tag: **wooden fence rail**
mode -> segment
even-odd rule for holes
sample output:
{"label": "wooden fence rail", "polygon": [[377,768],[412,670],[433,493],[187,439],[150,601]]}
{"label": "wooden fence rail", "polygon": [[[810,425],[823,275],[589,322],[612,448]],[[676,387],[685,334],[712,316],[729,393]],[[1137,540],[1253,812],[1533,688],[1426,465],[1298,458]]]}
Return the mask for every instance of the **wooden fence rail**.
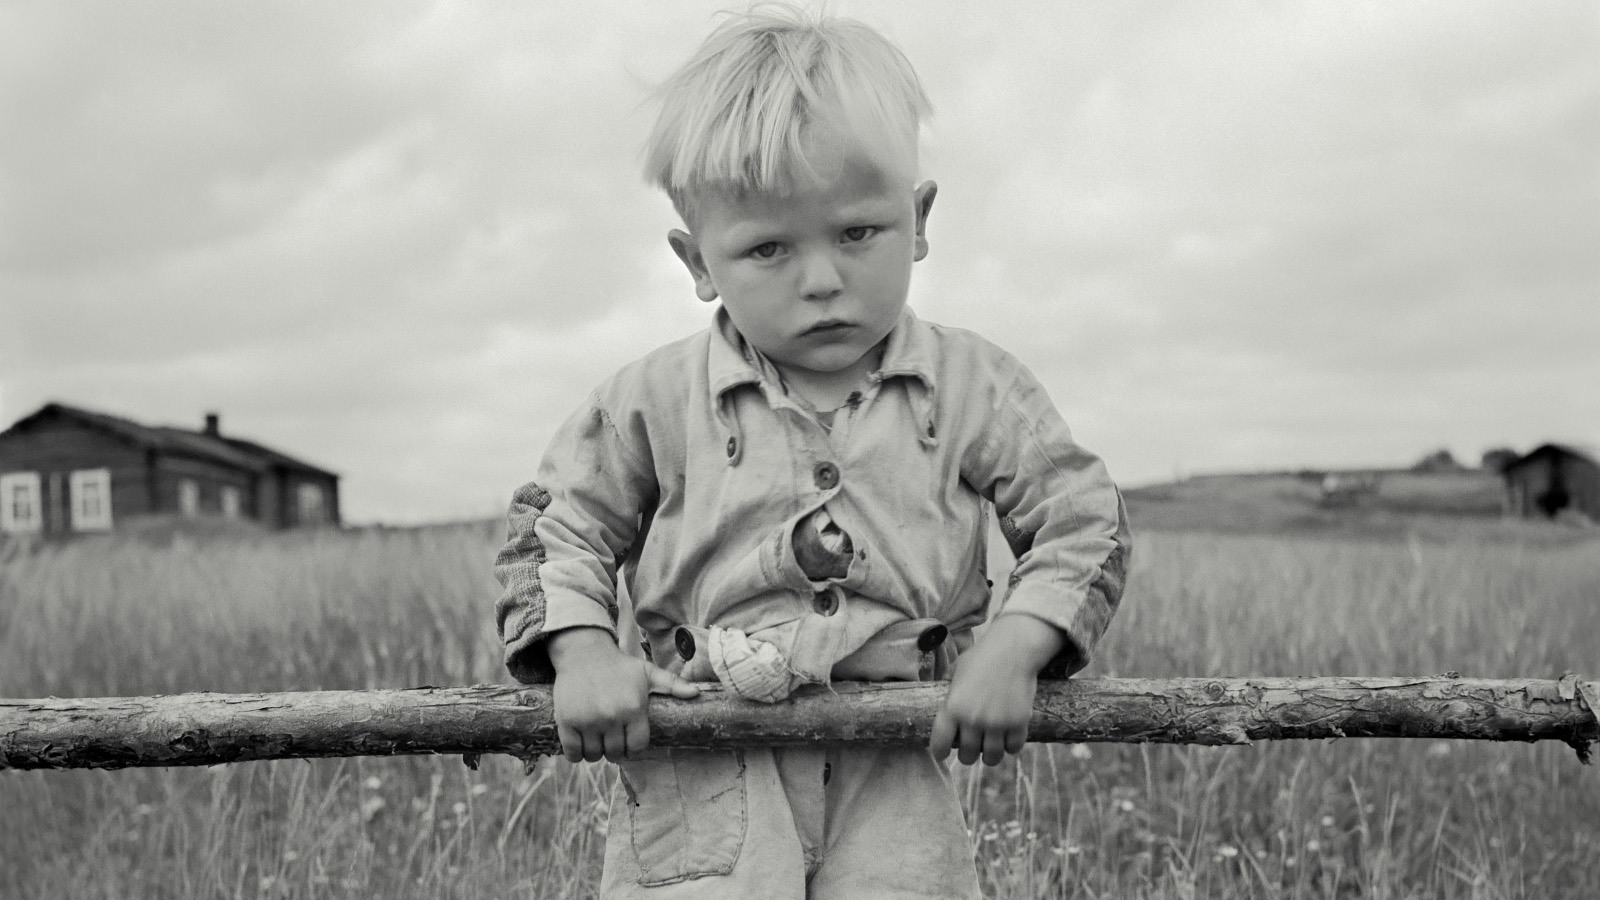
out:
{"label": "wooden fence rail", "polygon": [[[481,685],[470,687],[251,694],[195,693],[169,696],[83,699],[0,699],[0,769],[104,768],[200,765],[253,760],[418,754],[462,754],[470,766],[484,753],[509,754],[529,761],[558,751],[549,687]],[[1485,680],[1451,676],[1346,678],[1298,677],[1141,679],[1103,678],[1040,683],[1029,740],[1046,742],[1148,742],[1223,745],[1265,740],[1349,737],[1394,737],[1567,742],[1587,762],[1591,742],[1600,741],[1600,685],[1568,676],[1558,680]],[[948,686],[941,683],[846,684],[804,689],[789,700],[770,706],[741,700],[709,685],[699,699],[651,698],[652,743],[678,747],[724,747],[824,742],[925,743]]]}

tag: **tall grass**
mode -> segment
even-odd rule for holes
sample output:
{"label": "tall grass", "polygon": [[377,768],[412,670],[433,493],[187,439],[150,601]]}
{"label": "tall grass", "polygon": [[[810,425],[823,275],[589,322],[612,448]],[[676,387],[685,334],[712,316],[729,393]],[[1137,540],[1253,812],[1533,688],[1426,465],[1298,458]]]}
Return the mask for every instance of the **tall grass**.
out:
{"label": "tall grass", "polygon": [[[960,773],[985,891],[994,897],[1588,898],[1600,896],[1600,777],[1560,745],[1351,740],[1219,748],[1090,745],[1030,747],[1015,763]],[[0,898],[428,897],[582,897],[594,894],[606,824],[607,767],[546,760],[528,774],[513,759],[487,758],[476,772],[449,758],[239,764],[202,769],[0,774]],[[0,695],[20,696],[391,687],[501,680],[490,611],[497,588],[487,573],[499,529],[467,527],[174,540],[170,546],[110,537],[11,553],[0,561]],[[1385,542],[1158,533],[1142,535],[1127,599],[1090,675],[1423,674],[1453,671],[1484,677],[1600,675],[1600,544],[1460,537]]]}

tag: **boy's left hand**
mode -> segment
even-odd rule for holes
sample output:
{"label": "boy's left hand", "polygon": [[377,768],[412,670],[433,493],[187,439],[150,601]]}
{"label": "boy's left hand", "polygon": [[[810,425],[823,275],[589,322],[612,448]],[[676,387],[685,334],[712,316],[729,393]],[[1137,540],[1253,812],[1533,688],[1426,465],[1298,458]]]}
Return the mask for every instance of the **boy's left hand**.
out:
{"label": "boy's left hand", "polygon": [[929,744],[930,751],[942,761],[956,747],[960,763],[971,765],[981,757],[986,765],[995,766],[1009,753],[1017,753],[1025,743],[1037,685],[1037,674],[1060,649],[1066,640],[1054,627],[1024,614],[998,617],[983,636],[956,664],[947,701],[935,720]]}

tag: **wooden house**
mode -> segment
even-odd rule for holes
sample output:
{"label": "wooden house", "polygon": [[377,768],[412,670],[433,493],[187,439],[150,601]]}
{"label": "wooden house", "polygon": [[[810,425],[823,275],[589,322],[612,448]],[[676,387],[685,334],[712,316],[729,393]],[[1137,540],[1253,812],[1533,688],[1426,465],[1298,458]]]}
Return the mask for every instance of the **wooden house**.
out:
{"label": "wooden house", "polygon": [[1600,464],[1592,454],[1568,445],[1549,443],[1540,446],[1526,454],[1502,463],[1501,472],[1505,485],[1505,510],[1507,515],[1524,518],[1553,518],[1565,511],[1580,513],[1593,521],[1600,521]]}
{"label": "wooden house", "polygon": [[207,414],[203,430],[145,426],[126,419],[51,402],[0,432],[0,533],[52,535],[107,530],[136,518],[156,515],[251,520],[273,529],[340,524],[338,475],[248,440],[222,435],[217,414]]}

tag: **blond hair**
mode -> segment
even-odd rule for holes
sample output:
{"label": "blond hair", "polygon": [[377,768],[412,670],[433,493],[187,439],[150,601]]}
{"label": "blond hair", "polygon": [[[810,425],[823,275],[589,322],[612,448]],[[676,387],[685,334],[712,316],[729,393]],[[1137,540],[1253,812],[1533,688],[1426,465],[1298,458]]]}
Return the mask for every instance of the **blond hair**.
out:
{"label": "blond hair", "polygon": [[807,142],[834,140],[869,155],[880,167],[909,181],[916,176],[918,131],[932,108],[909,61],[893,44],[869,26],[854,20],[813,15],[788,4],[765,4],[732,14],[710,34],[698,50],[657,92],[661,110],[645,149],[645,177],[665,190],[687,223],[693,220],[695,195],[707,190],[777,192],[793,190],[798,175],[818,176],[807,153]]}

